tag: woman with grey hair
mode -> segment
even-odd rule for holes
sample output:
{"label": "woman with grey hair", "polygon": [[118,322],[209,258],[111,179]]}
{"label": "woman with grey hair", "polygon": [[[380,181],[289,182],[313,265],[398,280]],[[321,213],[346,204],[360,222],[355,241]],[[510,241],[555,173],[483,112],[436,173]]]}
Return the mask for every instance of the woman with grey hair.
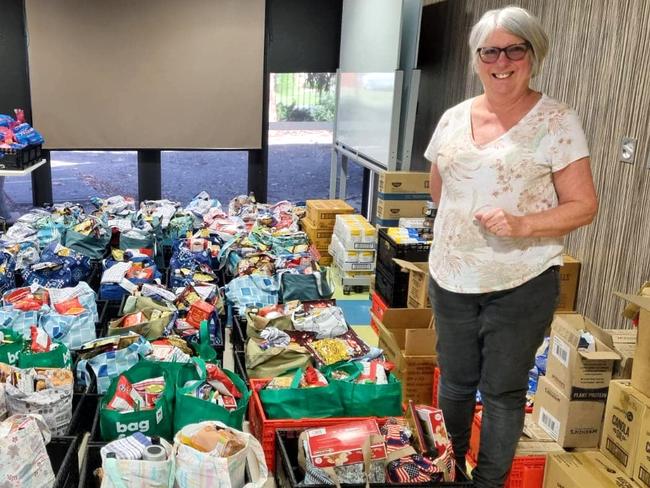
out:
{"label": "woman with grey hair", "polygon": [[483,411],[479,457],[473,477],[477,487],[503,486],[523,427],[529,369],[533,366],[535,353],[552,318],[558,297],[559,279],[564,234],[593,221],[598,205],[591,172],[587,142],[577,114],[570,107],[530,88],[531,78],[537,74],[548,49],[548,39],[538,20],[523,8],[508,7],[486,12],[472,29],[469,41],[473,66],[483,85],[483,93],[444,112],[424,156],[432,162],[430,178],[431,196],[439,204],[429,262],[431,277],[430,296],[436,319],[438,360],[441,370],[439,397],[458,461],[464,466],[477,389],[481,392]]}

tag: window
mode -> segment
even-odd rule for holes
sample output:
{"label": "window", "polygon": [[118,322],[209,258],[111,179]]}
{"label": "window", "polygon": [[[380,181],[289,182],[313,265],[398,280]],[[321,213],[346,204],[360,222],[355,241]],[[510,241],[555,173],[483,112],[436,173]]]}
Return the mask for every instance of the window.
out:
{"label": "window", "polygon": [[297,202],[313,198],[328,198],[335,101],[336,77],[335,73],[270,73],[269,114],[269,156],[268,201],[273,202],[286,199]]}
{"label": "window", "polygon": [[204,190],[208,192],[212,198],[217,198],[226,209],[230,200],[236,196],[247,193],[248,181],[248,151],[163,151],[161,155],[162,175],[162,197],[174,201],[180,201],[184,206],[197,194]]}
{"label": "window", "polygon": [[[54,202],[68,202],[79,203],[88,208],[93,208],[90,203],[90,197],[96,197],[105,198],[117,195],[128,196],[137,199],[138,195],[138,180],[137,151],[51,151],[52,193]],[[29,197],[31,202],[31,192]]]}

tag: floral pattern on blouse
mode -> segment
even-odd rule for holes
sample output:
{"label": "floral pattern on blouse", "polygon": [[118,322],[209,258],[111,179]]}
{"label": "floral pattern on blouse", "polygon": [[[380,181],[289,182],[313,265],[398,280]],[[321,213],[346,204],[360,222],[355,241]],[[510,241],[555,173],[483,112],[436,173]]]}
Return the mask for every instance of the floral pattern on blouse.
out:
{"label": "floral pattern on blouse", "polygon": [[480,146],[473,141],[471,129],[471,106],[473,99],[467,100],[445,112],[435,130],[424,156],[438,167],[443,182],[441,199],[434,227],[434,239],[429,258],[429,267],[432,276],[441,287],[457,293],[481,293],[512,288],[533,278],[552,265],[562,264],[563,238],[507,238],[495,236],[483,230],[474,217],[475,213],[499,207],[514,215],[522,215],[544,211],[557,206],[558,200],[553,181],[553,173],[562,169],[571,163],[589,155],[586,139],[578,116],[571,108],[543,94],[536,105],[513,127],[495,140]]}

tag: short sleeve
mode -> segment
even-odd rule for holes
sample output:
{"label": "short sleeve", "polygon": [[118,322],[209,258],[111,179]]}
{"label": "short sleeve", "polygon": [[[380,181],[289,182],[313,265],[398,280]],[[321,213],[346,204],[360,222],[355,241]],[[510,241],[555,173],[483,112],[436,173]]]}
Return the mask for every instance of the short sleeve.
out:
{"label": "short sleeve", "polygon": [[427,148],[424,154],[425,158],[430,161],[434,164],[436,164],[438,150],[440,145],[443,138],[444,133],[449,123],[449,111],[445,111],[439,121],[435,129],[431,139]]}
{"label": "short sleeve", "polygon": [[553,173],[563,169],[573,162],[589,156],[589,150],[585,134],[578,114],[573,109],[568,109],[557,126],[552,141],[553,147],[551,153],[551,164]]}

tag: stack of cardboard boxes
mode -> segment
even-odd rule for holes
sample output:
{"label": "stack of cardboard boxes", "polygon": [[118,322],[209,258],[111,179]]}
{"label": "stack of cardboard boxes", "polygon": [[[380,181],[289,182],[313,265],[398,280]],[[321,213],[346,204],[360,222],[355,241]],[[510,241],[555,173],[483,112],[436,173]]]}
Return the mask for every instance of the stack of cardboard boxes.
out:
{"label": "stack of cardboard boxes", "polygon": [[[638,310],[638,331],[600,330],[589,322],[586,327],[602,343],[607,343],[623,356],[615,370],[615,377],[631,377],[631,379],[613,379],[609,385],[599,447],[599,451],[572,453],[550,457],[545,476],[545,487],[554,488],[573,486],[587,486],[591,488],[638,487],[650,488],[650,296],[617,294]],[[637,331],[636,348],[632,339]],[[580,409],[574,416],[583,413]]]}
{"label": "stack of cardboard boxes", "polygon": [[602,419],[614,362],[620,356],[595,337],[595,351],[587,351],[579,346],[582,331],[588,330],[585,318],[579,314],[557,314],[552,324],[546,375],[540,378],[535,398],[534,419],[561,447],[597,448],[600,436]]}
{"label": "stack of cardboard boxes", "polygon": [[329,247],[329,252],[340,271],[344,273],[364,273],[370,275],[374,273],[375,265],[375,251],[377,243],[377,230],[363,216],[356,214],[336,215],[334,230]]}
{"label": "stack of cardboard boxes", "polygon": [[424,217],[428,203],[431,199],[429,188],[429,172],[383,172],[379,174],[378,189],[378,197],[376,211],[376,221],[377,225],[386,227],[397,226],[400,218],[419,217]]}
{"label": "stack of cardboard boxes", "polygon": [[332,237],[337,215],[354,213],[354,208],[342,200],[331,199],[333,200],[307,200],[306,205],[306,216],[301,222],[302,228],[321,255],[319,262],[322,265],[331,265],[334,259],[328,254],[328,250]]}

